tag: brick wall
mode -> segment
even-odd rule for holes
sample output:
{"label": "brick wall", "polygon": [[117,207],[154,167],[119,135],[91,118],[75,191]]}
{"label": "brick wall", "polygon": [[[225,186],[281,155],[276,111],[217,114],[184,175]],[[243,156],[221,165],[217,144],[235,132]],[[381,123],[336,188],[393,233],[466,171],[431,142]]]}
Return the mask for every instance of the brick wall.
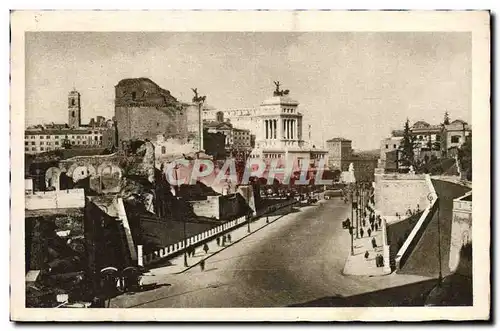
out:
{"label": "brick wall", "polygon": [[117,120],[118,134],[118,138],[120,142],[132,139],[138,139],[143,140],[148,139],[152,141],[156,140],[157,135],[162,134],[167,138],[176,138],[187,139],[188,134],[187,125],[187,115],[185,111],[177,109],[174,107],[135,107],[125,106],[125,107],[115,107],[115,115]]}

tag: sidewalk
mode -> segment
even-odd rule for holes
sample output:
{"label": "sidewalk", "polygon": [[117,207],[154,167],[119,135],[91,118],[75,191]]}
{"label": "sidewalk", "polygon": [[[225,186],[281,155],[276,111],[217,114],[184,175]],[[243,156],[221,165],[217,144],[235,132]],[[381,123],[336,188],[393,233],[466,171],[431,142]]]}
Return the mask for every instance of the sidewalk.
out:
{"label": "sidewalk", "polygon": [[[236,229],[225,234],[226,238],[229,233],[231,237],[231,241],[222,246],[222,236],[220,236],[220,247],[217,243],[215,238],[207,243],[209,250],[206,255],[203,249],[203,244],[197,247],[194,256],[187,257],[188,267],[184,267],[184,254],[175,257],[166,262],[167,266],[152,267],[150,271],[143,276],[142,280],[142,284],[146,285],[157,281],[162,276],[170,274],[179,274],[187,271],[195,267],[199,267],[200,261],[207,259],[228,248],[254,233],[279,220],[290,213],[285,213],[287,214],[266,216],[253,220],[250,224],[250,234],[248,231],[248,225],[246,222]],[[298,207],[293,208],[298,209]]]}
{"label": "sidewalk", "polygon": [[[357,276],[381,276],[389,274],[391,272],[384,271],[384,267],[376,267],[376,256],[380,253],[383,257],[382,229],[379,228],[377,231],[373,231],[369,237],[367,231],[370,225],[368,217],[366,219],[366,227],[363,227],[364,233],[362,238],[360,233],[358,240],[356,237],[356,231],[354,228],[354,240],[353,244],[354,248],[354,255],[349,254],[344,267],[343,274]],[[372,242],[373,237],[376,240],[377,247],[373,249]],[[367,250],[369,254],[368,259],[364,256]],[[384,263],[389,263],[389,261],[384,261]],[[349,235],[348,231],[345,232]]]}

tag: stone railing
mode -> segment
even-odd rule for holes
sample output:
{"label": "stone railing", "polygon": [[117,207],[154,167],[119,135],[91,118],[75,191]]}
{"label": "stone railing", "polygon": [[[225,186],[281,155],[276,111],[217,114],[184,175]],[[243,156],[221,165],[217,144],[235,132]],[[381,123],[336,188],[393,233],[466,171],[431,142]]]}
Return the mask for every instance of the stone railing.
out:
{"label": "stone railing", "polygon": [[426,182],[432,196],[432,201],[425,209],[414,227],[397,253],[395,259],[396,265],[396,269],[401,269],[422,236],[429,223],[432,219],[437,208],[439,202],[438,197],[433,186],[429,175],[426,175]]}
{"label": "stone railing", "polygon": [[[172,257],[190,247],[199,245],[200,243],[208,241],[217,237],[221,234],[237,228],[247,223],[245,216],[229,221],[190,237],[175,243],[146,255],[143,255],[142,260],[138,264],[146,266],[150,264],[166,258]],[[270,213],[287,208],[294,208],[292,207],[298,203],[294,200],[287,200],[273,205],[272,205],[258,212],[256,216],[252,219],[256,219]]]}

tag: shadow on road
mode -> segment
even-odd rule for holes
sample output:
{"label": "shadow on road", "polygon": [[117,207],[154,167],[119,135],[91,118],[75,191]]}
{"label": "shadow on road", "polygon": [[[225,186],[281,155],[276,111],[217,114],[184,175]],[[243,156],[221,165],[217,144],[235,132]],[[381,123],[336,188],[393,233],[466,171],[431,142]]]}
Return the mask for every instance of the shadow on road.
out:
{"label": "shadow on road", "polygon": [[427,280],[421,282],[375,291],[347,297],[339,296],[333,296],[320,298],[312,301],[290,305],[289,307],[379,307],[424,306],[426,299],[436,284],[436,280]]}

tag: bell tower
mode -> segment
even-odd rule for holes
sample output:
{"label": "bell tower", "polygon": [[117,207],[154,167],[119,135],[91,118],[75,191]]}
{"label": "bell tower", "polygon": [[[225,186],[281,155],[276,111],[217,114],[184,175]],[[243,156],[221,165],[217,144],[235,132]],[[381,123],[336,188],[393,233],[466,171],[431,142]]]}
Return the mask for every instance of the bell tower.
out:
{"label": "bell tower", "polygon": [[74,90],[69,93],[68,98],[68,126],[77,128],[81,126],[81,105],[80,98],[81,96],[79,92],[75,90]]}

